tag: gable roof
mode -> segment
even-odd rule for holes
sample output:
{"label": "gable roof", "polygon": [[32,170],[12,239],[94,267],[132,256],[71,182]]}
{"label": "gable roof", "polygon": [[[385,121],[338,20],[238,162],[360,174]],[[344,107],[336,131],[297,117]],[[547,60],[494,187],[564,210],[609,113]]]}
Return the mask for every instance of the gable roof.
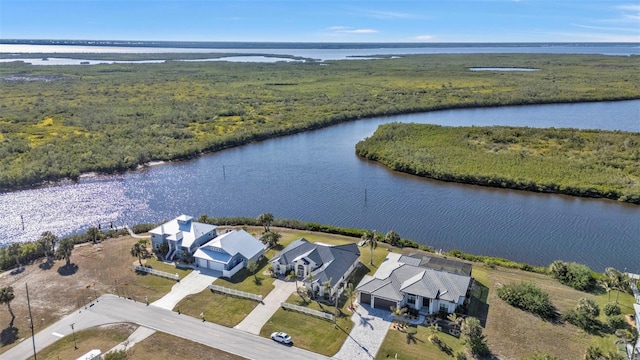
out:
{"label": "gable roof", "polygon": [[191,247],[195,240],[216,229],[218,226],[193,221],[193,217],[183,214],[174,219],[159,226],[151,230],[150,233],[156,235],[167,236],[167,240],[175,241],[184,247]]}
{"label": "gable roof", "polygon": [[321,244],[308,242],[308,240],[301,238],[293,242],[272,259],[270,262],[285,265],[289,265],[298,260],[308,263],[308,259],[312,261],[319,267],[312,269],[313,281],[323,282],[330,281],[331,287],[335,286],[340,279],[358,259],[360,255],[360,251],[355,243],[332,246]]}
{"label": "gable roof", "polygon": [[440,299],[456,303],[460,298],[465,296],[471,280],[469,276],[450,273],[418,266],[401,262],[404,257],[389,253],[384,266],[387,271],[377,272],[373,277],[365,276],[355,289],[375,296],[397,301],[401,301],[404,293],[411,294],[433,299]]}
{"label": "gable roof", "polygon": [[203,245],[195,252],[194,257],[220,262],[226,263],[234,256],[239,253],[246,259],[250,259],[264,251],[264,244],[245,231],[243,230],[233,230],[218,236]]}

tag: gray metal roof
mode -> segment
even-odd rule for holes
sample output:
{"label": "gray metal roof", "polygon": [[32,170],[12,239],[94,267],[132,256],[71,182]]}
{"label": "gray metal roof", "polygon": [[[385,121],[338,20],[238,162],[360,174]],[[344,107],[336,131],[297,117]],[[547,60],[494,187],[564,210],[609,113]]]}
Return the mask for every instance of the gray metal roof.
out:
{"label": "gray metal roof", "polygon": [[355,289],[379,297],[400,301],[403,293],[411,294],[433,299],[441,299],[457,303],[460,298],[465,296],[471,280],[469,276],[450,273],[404,263],[400,263],[407,258],[403,256],[397,260],[400,265],[392,271],[388,276],[383,279],[372,277],[365,277]]}
{"label": "gray metal roof", "polygon": [[355,243],[333,246],[329,246],[322,244],[309,243],[307,239],[302,238],[293,242],[272,259],[270,262],[284,265],[288,265],[299,258],[305,261],[308,259],[320,266],[312,270],[314,281],[323,282],[330,281],[332,288],[355,262],[356,262],[360,255],[360,251]]}

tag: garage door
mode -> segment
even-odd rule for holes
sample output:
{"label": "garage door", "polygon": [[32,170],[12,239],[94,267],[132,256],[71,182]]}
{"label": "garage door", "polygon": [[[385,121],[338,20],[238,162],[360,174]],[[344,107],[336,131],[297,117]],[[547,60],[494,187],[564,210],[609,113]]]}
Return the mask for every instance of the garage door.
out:
{"label": "garage door", "polygon": [[202,259],[198,258],[197,261],[197,265],[200,267],[204,268],[208,268],[208,261],[206,259]]}
{"label": "garage door", "polygon": [[367,293],[361,293],[360,296],[360,303],[362,304],[366,304],[370,305],[371,297],[371,295]]}
{"label": "garage door", "polygon": [[390,311],[391,306],[396,306],[397,304],[396,302],[380,298],[375,298],[374,305],[375,309],[380,309]]}

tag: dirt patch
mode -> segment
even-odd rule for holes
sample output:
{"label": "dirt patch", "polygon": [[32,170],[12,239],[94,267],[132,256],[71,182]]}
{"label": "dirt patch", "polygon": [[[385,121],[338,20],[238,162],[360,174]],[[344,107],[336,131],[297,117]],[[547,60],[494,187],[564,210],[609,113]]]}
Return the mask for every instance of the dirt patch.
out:
{"label": "dirt patch", "polygon": [[66,80],[70,80],[71,78],[66,76],[58,75],[29,75],[14,74],[10,75],[7,75],[0,78],[1,80],[11,82],[49,82]]}
{"label": "dirt patch", "polygon": [[108,240],[98,244],[84,244],[75,248],[71,257],[71,266],[67,268],[64,260],[56,261],[43,259],[33,264],[25,266],[23,271],[12,275],[9,271],[0,275],[0,287],[13,286],[15,297],[11,304],[16,317],[13,329],[9,327],[11,317],[8,311],[0,311],[0,329],[2,333],[0,354],[21,340],[31,336],[27,303],[27,285],[30,301],[34,328],[37,332],[104,293],[116,293],[118,289],[126,288],[129,296],[140,297],[148,294],[155,297],[162,296],[146,286],[141,276],[136,275],[132,265],[133,258],[129,252],[136,239],[127,236]]}

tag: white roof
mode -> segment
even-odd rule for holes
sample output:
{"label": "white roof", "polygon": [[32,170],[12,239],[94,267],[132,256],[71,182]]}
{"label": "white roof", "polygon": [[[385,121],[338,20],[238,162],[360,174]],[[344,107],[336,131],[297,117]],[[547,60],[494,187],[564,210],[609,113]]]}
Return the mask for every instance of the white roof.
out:
{"label": "white roof", "polygon": [[[217,237],[201,246],[195,253],[194,257],[220,262],[226,262],[231,257],[239,253],[248,260],[263,252],[265,248],[264,244],[243,230],[233,230]],[[216,249],[221,249],[228,254],[227,256],[221,255],[220,251],[213,250]]]}
{"label": "white roof", "polygon": [[172,241],[181,242],[181,246],[190,248],[194,241],[205,234],[215,230],[218,226],[192,221],[192,216],[185,215],[183,214],[174,219],[151,230],[150,233],[160,235],[168,235],[167,239]]}

